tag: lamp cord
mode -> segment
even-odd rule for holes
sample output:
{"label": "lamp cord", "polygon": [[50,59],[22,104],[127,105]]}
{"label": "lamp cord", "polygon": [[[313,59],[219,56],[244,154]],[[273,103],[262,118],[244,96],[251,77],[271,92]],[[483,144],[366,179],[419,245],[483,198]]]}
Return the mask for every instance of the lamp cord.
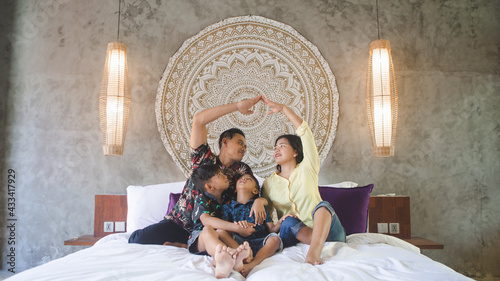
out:
{"label": "lamp cord", "polygon": [[380,39],[380,31],[379,16],[379,9],[378,0],[376,0],[376,4],[377,18],[377,22],[378,36],[379,41]]}
{"label": "lamp cord", "polygon": [[118,20],[118,25],[117,38],[118,43],[119,41],[119,36],[120,32],[119,34],[120,24],[121,8],[121,0],[118,0],[119,2]]}

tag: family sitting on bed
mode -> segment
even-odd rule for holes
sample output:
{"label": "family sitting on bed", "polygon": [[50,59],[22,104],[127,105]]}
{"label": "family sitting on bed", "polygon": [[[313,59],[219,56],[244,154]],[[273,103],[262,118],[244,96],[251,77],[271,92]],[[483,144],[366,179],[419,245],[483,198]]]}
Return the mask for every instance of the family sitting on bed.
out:
{"label": "family sitting on bed", "polygon": [[[330,204],[321,200],[318,188],[319,158],[312,133],[308,125],[287,106],[273,102],[262,96],[212,108],[197,113],[193,118],[190,145],[193,150],[191,155],[193,174],[186,182],[180,198],[170,213],[162,221],[131,233],[129,242],[133,243],[184,246],[189,243],[191,252],[207,251],[215,260],[217,277],[227,277],[233,268],[246,276],[252,268],[279,249],[276,245],[278,241],[286,247],[292,246],[300,242],[310,245],[305,262],[315,265],[321,263],[320,255],[325,241],[336,241],[345,242],[345,231]],[[283,135],[276,140],[274,155],[278,170],[263,182],[262,196],[246,203],[250,209],[247,220],[240,220],[240,216],[232,219],[237,223],[227,222],[215,214],[225,208],[222,204],[234,199],[241,204],[237,196],[237,183],[240,178],[248,179],[247,175],[253,175],[249,166],[241,161],[246,151],[246,140],[243,132],[238,129],[231,129],[222,133],[219,139],[220,156],[214,155],[207,143],[207,124],[231,112],[238,111],[243,114],[252,114],[251,108],[259,101],[263,101],[271,109],[268,114],[283,112],[296,129],[296,135]],[[256,231],[255,227],[267,222],[266,205],[268,210],[276,209],[280,222],[269,230],[279,230],[279,237],[271,234],[268,239],[261,240],[262,249],[256,251],[256,257],[252,260],[251,245],[242,238],[247,238]],[[202,171],[196,171],[201,167],[204,171],[208,164],[213,164],[220,169],[222,173],[209,172],[210,177],[204,176],[202,181],[195,180]],[[212,207],[206,200],[211,195],[218,199]],[[212,181],[217,183],[215,188],[211,186]]]}
{"label": "family sitting on bed", "polygon": [[[233,269],[246,275],[264,259],[273,255],[277,250],[282,249],[282,243],[280,238],[277,234],[285,217],[281,218],[278,224],[274,224],[269,214],[266,214],[265,224],[257,225],[253,223],[253,218],[249,216],[254,199],[258,198],[260,191],[259,184],[256,178],[250,174],[243,175],[236,184],[237,194],[236,200],[226,200],[224,192],[229,186],[229,182],[218,166],[214,164],[202,165],[193,172],[191,177],[195,183],[195,187],[202,191],[195,200],[195,207],[193,213],[194,229],[188,240],[188,248],[190,252],[195,253],[206,252],[214,258],[216,278],[227,278]],[[232,233],[240,226],[246,229],[250,235],[244,236]],[[221,223],[214,218],[222,218],[226,223]],[[253,258],[252,253],[257,253]]]}

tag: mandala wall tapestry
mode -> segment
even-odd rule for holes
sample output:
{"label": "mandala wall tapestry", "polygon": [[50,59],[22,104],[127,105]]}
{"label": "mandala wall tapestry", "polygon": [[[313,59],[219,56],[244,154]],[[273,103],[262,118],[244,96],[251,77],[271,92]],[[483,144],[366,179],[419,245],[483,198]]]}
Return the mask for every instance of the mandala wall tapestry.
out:
{"label": "mandala wall tapestry", "polygon": [[[190,149],[189,144],[192,118],[196,113],[208,108],[254,97],[262,94],[273,101],[287,105],[298,115],[308,122],[313,132],[321,161],[327,156],[335,137],[338,117],[338,93],[334,76],[329,66],[316,47],[291,27],[282,23],[259,16],[241,16],[227,19],[207,27],[196,35],[184,42],[180,49],[170,59],[159,84],[156,101],[156,116],[159,130],[164,146],[187,177],[190,172]],[[250,165],[255,173],[264,178],[275,171],[273,148],[275,139],[282,134],[296,132],[283,113],[267,115],[268,108],[264,103],[260,102],[253,107],[254,114],[246,115],[236,112],[224,116],[208,125],[208,142],[214,152],[219,154],[218,139],[221,132],[233,127],[241,128],[246,135],[247,151],[243,161]]]}

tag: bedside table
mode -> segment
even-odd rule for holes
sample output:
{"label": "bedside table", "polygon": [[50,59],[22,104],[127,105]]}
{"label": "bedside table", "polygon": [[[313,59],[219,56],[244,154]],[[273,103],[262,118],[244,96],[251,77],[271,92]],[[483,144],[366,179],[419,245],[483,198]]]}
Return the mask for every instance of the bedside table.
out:
{"label": "bedside table", "polygon": [[407,196],[371,196],[369,201],[368,220],[368,229],[370,233],[381,233],[397,237],[422,249],[444,249],[444,245],[422,237],[411,236],[410,198]]}
{"label": "bedside table", "polygon": [[102,238],[103,237],[96,237],[92,235],[86,235],[64,241],[64,245],[77,246],[93,246],[98,240]]}
{"label": "bedside table", "polygon": [[[126,195],[95,195],[94,231],[94,235],[86,235],[64,241],[64,245],[75,246],[93,246],[98,240],[107,235],[114,233],[118,233],[125,232],[126,228],[127,208],[127,199]],[[120,224],[121,229],[117,228]]]}
{"label": "bedside table", "polygon": [[406,239],[401,239],[407,242],[416,246],[421,249],[444,249],[444,245],[428,239],[420,237],[414,236],[410,237],[412,238]]}

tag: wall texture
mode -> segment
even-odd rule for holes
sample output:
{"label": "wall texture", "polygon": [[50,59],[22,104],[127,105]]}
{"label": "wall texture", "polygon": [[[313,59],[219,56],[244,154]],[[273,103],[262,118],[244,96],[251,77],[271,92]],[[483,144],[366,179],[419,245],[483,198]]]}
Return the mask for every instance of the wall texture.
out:
{"label": "wall texture", "polygon": [[157,85],[168,60],[184,41],[209,25],[229,17],[252,14],[267,17],[290,25],[320,49],[336,77],[340,96],[340,114],[337,135],[331,151],[321,168],[320,184],[350,180],[362,184],[375,183],[374,194],[394,192],[411,196],[412,233],[444,243],[445,249],[422,252],[430,257],[470,276],[500,276],[500,223],[496,217],[500,212],[500,109],[500,26],[499,22],[500,2],[495,0],[379,1],[381,38],[390,40],[396,69],[399,94],[399,120],[396,154],[393,158],[373,158],[365,111],[364,92],[369,43],[377,38],[376,1],[360,0],[343,1],[299,0],[220,0],[206,1],[184,0],[123,0],[119,40],[127,44],[132,91],[132,105],[124,156],[104,157],[101,150],[98,110],[99,89],[107,41],[116,41],[118,1],[93,1],[47,0],[42,1],[3,1],[0,5],[1,55],[0,79],[1,187],[1,266],[5,271],[11,233],[7,228],[7,176],[9,169],[15,170],[16,271],[24,270],[81,249],[63,245],[64,240],[92,232],[94,194],[124,194],[127,184],[143,185],[182,180],[183,176],[162,145],[156,125],[154,107]]}

